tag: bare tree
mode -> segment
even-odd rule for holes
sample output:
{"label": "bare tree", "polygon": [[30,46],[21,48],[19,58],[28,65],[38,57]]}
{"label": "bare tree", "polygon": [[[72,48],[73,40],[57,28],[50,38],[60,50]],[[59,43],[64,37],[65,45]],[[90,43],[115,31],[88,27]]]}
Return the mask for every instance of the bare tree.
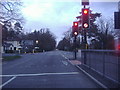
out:
{"label": "bare tree", "polygon": [[71,28],[67,31],[63,33],[65,34],[63,34],[66,39],[69,40],[72,38],[72,28]]}
{"label": "bare tree", "polygon": [[102,49],[100,48],[105,49],[114,49],[114,40],[115,34],[113,20],[111,19],[99,18],[98,22],[97,20],[98,32],[96,33],[96,37],[95,41],[96,39],[98,44],[99,43],[97,47],[95,48]]}
{"label": "bare tree", "polygon": [[98,30],[99,32],[104,33],[107,35],[108,34],[115,35],[114,27],[113,20],[112,18],[107,19],[100,17],[102,18],[99,18],[97,22]]}
{"label": "bare tree", "polygon": [[20,11],[20,7],[21,7],[23,3],[22,2],[12,1],[8,1],[10,0],[6,1],[8,0],[3,1],[5,0],[1,1],[0,2],[0,22],[4,23],[4,21],[13,21],[13,20],[17,21],[21,21],[22,23],[23,18]]}

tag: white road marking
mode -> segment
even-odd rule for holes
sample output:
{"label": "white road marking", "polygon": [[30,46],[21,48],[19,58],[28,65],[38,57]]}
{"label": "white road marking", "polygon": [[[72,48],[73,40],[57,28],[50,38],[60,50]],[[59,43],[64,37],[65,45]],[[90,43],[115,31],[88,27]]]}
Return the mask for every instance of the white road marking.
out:
{"label": "white road marking", "polygon": [[68,62],[64,61],[61,62],[67,66],[68,64]]}
{"label": "white road marking", "polygon": [[62,57],[63,57],[68,60],[69,60],[67,57],[62,54],[61,53]]}
{"label": "white road marking", "polygon": [[74,65],[74,64],[70,62],[70,61],[65,55],[61,54],[63,58],[64,57],[67,61],[68,60],[69,63],[73,65]]}
{"label": "white road marking", "polygon": [[33,74],[21,74],[9,75],[0,75],[0,77],[16,77],[29,76],[36,76],[49,75],[66,75],[75,74],[79,74],[79,72],[65,72],[63,73],[45,73]]}
{"label": "white road marking", "polygon": [[4,84],[0,85],[0,88],[4,87],[6,85],[16,78],[16,76],[13,77],[6,82]]}

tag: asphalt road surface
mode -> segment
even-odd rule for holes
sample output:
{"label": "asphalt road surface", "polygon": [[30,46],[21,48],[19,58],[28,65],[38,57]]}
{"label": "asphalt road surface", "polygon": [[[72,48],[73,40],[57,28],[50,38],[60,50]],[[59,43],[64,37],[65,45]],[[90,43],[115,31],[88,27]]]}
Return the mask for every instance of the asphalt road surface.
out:
{"label": "asphalt road surface", "polygon": [[2,67],[3,72],[1,76],[3,80],[2,84],[0,87],[5,88],[99,88],[99,85],[98,85],[87,76],[79,70],[76,67],[66,60],[65,56],[63,56],[64,51],[52,51],[50,52],[39,53],[29,54],[23,54],[21,59],[19,59],[11,61],[3,62]]}

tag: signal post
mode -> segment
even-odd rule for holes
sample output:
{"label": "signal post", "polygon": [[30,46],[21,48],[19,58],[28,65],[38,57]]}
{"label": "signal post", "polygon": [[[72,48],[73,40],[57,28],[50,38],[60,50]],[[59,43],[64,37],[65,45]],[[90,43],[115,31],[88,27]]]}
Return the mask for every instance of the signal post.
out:
{"label": "signal post", "polygon": [[76,22],[73,22],[72,31],[72,33],[74,37],[74,55],[76,60],[76,57],[77,49],[76,44],[76,39],[78,35],[78,31],[79,33],[78,28],[78,24],[80,23]]}
{"label": "signal post", "polygon": [[[87,37],[86,32],[88,28],[89,30],[90,24],[90,19],[89,21],[90,12],[89,8],[86,8],[86,5],[89,5],[89,0],[82,0],[82,4],[84,7],[82,9],[82,29],[84,33],[84,47],[86,50],[88,46],[86,45],[88,45],[87,42]],[[86,56],[86,52],[84,52],[84,64],[86,64],[87,60]]]}

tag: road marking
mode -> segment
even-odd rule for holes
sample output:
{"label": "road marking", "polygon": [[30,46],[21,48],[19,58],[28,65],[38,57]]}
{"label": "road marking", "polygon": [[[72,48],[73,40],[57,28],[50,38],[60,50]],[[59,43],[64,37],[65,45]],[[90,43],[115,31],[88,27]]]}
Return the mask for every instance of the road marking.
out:
{"label": "road marking", "polygon": [[68,62],[64,61],[61,62],[67,66],[68,64]]}
{"label": "road marking", "polygon": [[74,64],[70,62],[70,61],[65,55],[61,54],[63,58],[65,58],[70,64],[74,65]]}
{"label": "road marking", "polygon": [[65,72],[63,73],[45,73],[33,74],[21,74],[9,75],[0,75],[0,77],[16,77],[29,76],[36,76],[49,75],[66,75],[75,74],[79,74],[79,72]]}
{"label": "road marking", "polygon": [[6,85],[16,78],[16,76],[13,77],[6,82],[4,84],[0,85],[0,88],[4,87]]}
{"label": "road marking", "polygon": [[65,55],[61,54],[62,56],[63,57],[68,60],[69,60]]}

